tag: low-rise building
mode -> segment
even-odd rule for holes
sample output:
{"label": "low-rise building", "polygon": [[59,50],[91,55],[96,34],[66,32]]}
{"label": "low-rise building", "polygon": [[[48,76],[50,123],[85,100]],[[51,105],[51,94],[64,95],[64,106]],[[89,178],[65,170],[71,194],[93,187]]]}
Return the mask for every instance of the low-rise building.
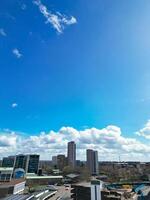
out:
{"label": "low-rise building", "polygon": [[23,192],[25,188],[25,184],[27,182],[23,179],[17,179],[19,180],[14,179],[14,180],[9,181],[11,182],[6,182],[0,183],[0,198],[5,197],[8,195],[14,195],[23,193]]}
{"label": "low-rise building", "polygon": [[0,167],[0,182],[7,182],[11,181],[13,173],[13,168],[11,167]]}
{"label": "low-rise building", "polygon": [[30,186],[39,185],[48,185],[57,183],[61,183],[63,178],[63,176],[40,176],[32,174],[28,175],[30,174],[27,174],[26,179],[26,185],[30,187]]}

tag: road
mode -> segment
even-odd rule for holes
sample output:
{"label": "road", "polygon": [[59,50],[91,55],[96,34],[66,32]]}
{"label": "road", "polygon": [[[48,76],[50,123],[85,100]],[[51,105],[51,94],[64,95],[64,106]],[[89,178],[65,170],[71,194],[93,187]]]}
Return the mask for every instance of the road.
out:
{"label": "road", "polygon": [[58,189],[56,194],[48,200],[58,200],[56,199],[61,200],[70,200],[70,189],[69,187],[67,191],[65,187],[66,186],[57,186]]}

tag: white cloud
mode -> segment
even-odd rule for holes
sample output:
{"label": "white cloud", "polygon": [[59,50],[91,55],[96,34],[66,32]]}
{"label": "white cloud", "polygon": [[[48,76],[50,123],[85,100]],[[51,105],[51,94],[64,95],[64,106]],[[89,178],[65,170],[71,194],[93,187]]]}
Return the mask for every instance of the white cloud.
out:
{"label": "white cloud", "polygon": [[42,4],[43,3],[39,0],[34,0],[33,3],[38,6],[40,11],[46,19],[46,23],[51,24],[53,27],[58,33],[62,33],[65,27],[65,26],[70,25],[78,23],[77,22],[76,18],[72,16],[70,17],[65,16],[67,15],[62,15],[62,14],[58,12],[56,13],[55,14],[48,10],[46,6]]}
{"label": "white cloud", "polygon": [[26,10],[27,6],[26,4],[22,4],[21,7],[22,10]]}
{"label": "white cloud", "polygon": [[0,28],[0,35],[5,36],[3,37],[7,36],[7,35],[3,28]]}
{"label": "white cloud", "polygon": [[18,49],[16,48],[15,47],[12,51],[14,55],[18,58],[21,58],[22,56],[22,55]]}
{"label": "white cloud", "polygon": [[[77,159],[81,159],[85,160],[86,148],[92,148],[99,151],[99,160],[118,160],[120,154],[122,160],[138,160],[145,161],[150,160],[150,146],[148,143],[147,145],[141,142],[135,138],[124,137],[119,127],[110,125],[102,129],[90,128],[82,130],[78,130],[71,127],[62,127],[58,132],[52,131],[48,133],[42,132],[37,135],[30,135],[25,136],[19,133],[16,133],[12,136],[16,138],[12,141],[14,141],[7,150],[7,154],[9,153],[11,154],[16,152],[19,153],[35,153],[35,152],[40,154],[42,159],[50,159],[49,155],[55,155],[59,153],[66,153],[67,142],[73,140],[77,143]],[[5,141],[6,145],[8,139],[10,142],[10,137],[6,137],[1,141]],[[0,144],[0,152],[1,156],[3,156],[1,152],[1,147],[5,146]],[[6,135],[3,133],[4,137]],[[15,143],[15,148],[13,147]],[[8,135],[8,132],[5,133]]]}
{"label": "white cloud", "polygon": [[15,108],[19,105],[16,103],[12,103],[11,107],[14,108]]}
{"label": "white cloud", "polygon": [[146,139],[150,139],[150,120],[148,120],[148,121],[142,129],[141,129],[137,132],[136,133],[137,135],[145,137]]}

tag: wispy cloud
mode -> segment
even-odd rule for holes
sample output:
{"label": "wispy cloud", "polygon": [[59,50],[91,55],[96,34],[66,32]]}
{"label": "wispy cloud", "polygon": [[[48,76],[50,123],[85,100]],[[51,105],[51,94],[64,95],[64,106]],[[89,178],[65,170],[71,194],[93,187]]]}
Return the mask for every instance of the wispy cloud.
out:
{"label": "wispy cloud", "polygon": [[22,56],[22,55],[18,49],[16,48],[15,47],[12,51],[14,55],[18,58],[21,58]]}
{"label": "wispy cloud", "polygon": [[27,6],[26,4],[22,4],[21,7],[22,10],[26,10]]}
{"label": "wispy cloud", "polygon": [[147,139],[150,139],[150,120],[148,120],[148,121],[144,126],[143,128],[136,132],[136,135],[141,136]]}
{"label": "wispy cloud", "polygon": [[7,35],[3,28],[0,28],[0,35],[6,37],[4,36],[8,36]]}
{"label": "wispy cloud", "polygon": [[19,105],[16,103],[12,103],[11,107],[14,108],[15,108]]}
{"label": "wispy cloud", "polygon": [[34,0],[33,3],[38,6],[40,11],[46,19],[46,24],[51,24],[55,30],[59,33],[63,33],[64,28],[69,25],[76,24],[77,22],[76,18],[72,16],[71,17],[67,17],[67,16],[62,14],[58,12],[55,13],[55,14],[48,10],[46,6],[39,0]]}

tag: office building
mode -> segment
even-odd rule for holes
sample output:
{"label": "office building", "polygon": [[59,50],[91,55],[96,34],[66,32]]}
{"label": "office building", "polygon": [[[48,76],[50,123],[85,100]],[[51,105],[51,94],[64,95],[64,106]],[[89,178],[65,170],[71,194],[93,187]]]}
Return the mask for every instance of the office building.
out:
{"label": "office building", "polygon": [[21,154],[16,156],[15,167],[13,168],[17,169],[19,168],[24,169],[25,173],[33,173],[37,174],[38,172],[39,164],[39,160],[40,156],[35,154],[31,155],[33,154],[29,155],[23,155]]}
{"label": "office building", "polygon": [[87,160],[87,167],[89,170],[92,176],[93,175],[98,175],[99,174],[98,159],[98,152],[91,149],[87,149],[87,154],[86,152]]}
{"label": "office building", "polygon": [[17,155],[16,157],[15,168],[16,169],[20,168],[25,170],[25,173],[27,173],[28,165],[28,159],[27,155],[19,154],[21,155]]}
{"label": "office building", "polygon": [[68,143],[68,152],[67,153],[68,165],[74,168],[76,165],[76,145],[74,141],[72,141]]}
{"label": "office building", "polygon": [[67,164],[67,157],[66,159],[65,155],[61,155],[61,154],[57,156],[57,166],[59,170],[63,170],[63,169]]}
{"label": "office building", "polygon": [[28,161],[27,166],[27,173],[33,173],[37,174],[38,172],[39,166],[39,162],[40,156],[35,154],[33,155],[27,155],[27,161],[28,159],[27,163]]}
{"label": "office building", "polygon": [[2,161],[2,167],[14,167],[16,157],[14,156],[7,156],[9,157],[4,157]]}

